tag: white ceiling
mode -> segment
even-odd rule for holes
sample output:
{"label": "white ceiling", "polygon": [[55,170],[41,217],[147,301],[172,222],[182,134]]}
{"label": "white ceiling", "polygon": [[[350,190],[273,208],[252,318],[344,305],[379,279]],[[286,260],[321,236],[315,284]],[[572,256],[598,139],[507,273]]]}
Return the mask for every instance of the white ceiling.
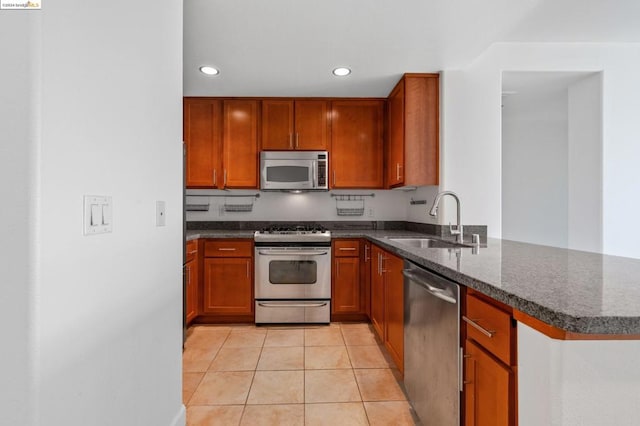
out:
{"label": "white ceiling", "polygon": [[[640,1],[635,0],[370,0],[184,0],[184,96],[315,96],[386,97],[403,72],[432,72],[464,66],[475,58],[491,44],[497,41],[640,42]],[[202,75],[197,69],[204,64],[218,67],[222,73],[214,77]],[[349,77],[337,78],[330,73],[335,66],[349,66],[353,71]]]}

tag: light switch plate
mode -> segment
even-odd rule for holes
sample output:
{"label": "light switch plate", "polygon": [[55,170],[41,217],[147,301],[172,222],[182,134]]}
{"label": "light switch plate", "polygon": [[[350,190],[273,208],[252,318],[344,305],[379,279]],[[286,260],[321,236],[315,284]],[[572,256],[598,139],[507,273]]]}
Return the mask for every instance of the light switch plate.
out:
{"label": "light switch plate", "polygon": [[166,205],[165,201],[156,201],[156,225],[157,227],[161,227],[166,225],[165,210]]}
{"label": "light switch plate", "polygon": [[96,196],[84,195],[83,200],[84,226],[84,235],[93,235],[112,232],[112,197],[108,196]]}

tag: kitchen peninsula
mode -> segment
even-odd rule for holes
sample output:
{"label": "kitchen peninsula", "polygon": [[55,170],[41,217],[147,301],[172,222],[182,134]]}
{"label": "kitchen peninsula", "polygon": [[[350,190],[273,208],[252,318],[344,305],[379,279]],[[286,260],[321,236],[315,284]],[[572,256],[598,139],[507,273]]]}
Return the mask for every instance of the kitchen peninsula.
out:
{"label": "kitchen peninsula", "polygon": [[[400,257],[424,267],[509,307],[517,323],[517,393],[519,425],[559,424],[623,424],[640,415],[640,368],[637,363],[640,346],[640,260],[557,248],[497,239],[483,239],[480,248],[463,247],[454,249],[414,248],[389,239],[395,237],[425,237],[425,230],[418,224],[407,223],[406,229],[337,229],[332,232],[333,238],[362,238]],[[254,230],[191,229],[187,231],[187,240],[202,238],[250,238]]]}

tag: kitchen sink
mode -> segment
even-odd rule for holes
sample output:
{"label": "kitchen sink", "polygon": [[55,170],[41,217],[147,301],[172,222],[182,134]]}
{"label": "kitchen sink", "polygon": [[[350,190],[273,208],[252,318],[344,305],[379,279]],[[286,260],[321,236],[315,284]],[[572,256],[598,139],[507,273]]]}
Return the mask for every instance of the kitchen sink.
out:
{"label": "kitchen sink", "polygon": [[471,246],[464,244],[460,244],[455,242],[429,238],[389,238],[389,240],[397,243],[417,248],[450,248],[467,247]]}

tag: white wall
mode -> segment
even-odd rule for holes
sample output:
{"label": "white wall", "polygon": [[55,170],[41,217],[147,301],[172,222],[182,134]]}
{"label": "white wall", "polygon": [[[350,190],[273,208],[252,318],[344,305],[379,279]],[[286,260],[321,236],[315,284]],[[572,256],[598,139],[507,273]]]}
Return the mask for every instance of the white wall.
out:
{"label": "white wall", "polygon": [[[502,43],[494,45],[465,69],[445,71],[442,88],[444,115],[443,121],[444,153],[441,187],[458,192],[466,203],[465,222],[487,224],[489,236],[500,237],[501,219],[501,123],[501,72],[509,71],[602,71],[603,141],[603,253],[640,258],[639,231],[630,226],[640,215],[640,198],[635,197],[640,171],[636,164],[640,154],[640,145],[637,141],[640,130],[640,99],[636,94],[640,92],[640,80],[636,78],[640,67],[640,44],[603,44]],[[447,215],[450,219],[454,213],[448,209]]]}
{"label": "white wall", "polygon": [[554,426],[598,426],[605,425],[628,426],[637,425],[640,414],[640,368],[637,363],[640,341],[564,341],[552,339],[518,322],[518,421],[521,426],[549,425]]}
{"label": "white wall", "polygon": [[[10,416],[7,424],[78,425],[162,425],[185,424],[181,395],[182,282],[181,188],[182,2],[109,2],[96,5],[77,0],[45,3],[42,10],[26,12],[34,22],[27,27],[17,12],[2,12],[3,41],[24,38],[9,59],[29,66],[10,93],[20,98],[15,114],[0,118],[12,137],[13,180],[3,179],[3,202],[15,210],[10,219],[16,230],[11,240],[2,240],[18,259],[11,268],[29,268],[8,277],[14,285],[4,292],[20,314],[8,319],[3,308],[1,322],[14,328],[2,346],[16,349],[15,356],[25,356],[11,367],[15,370],[0,382],[1,416]],[[82,198],[85,194],[113,196],[113,233],[87,237],[82,235]],[[155,200],[167,201],[167,227],[155,228]],[[36,157],[30,156],[29,137],[33,134]],[[14,388],[11,381],[21,376],[23,383]],[[30,184],[28,180],[30,169],[38,180]],[[26,204],[33,197],[38,204]],[[13,397],[15,404],[4,407]],[[21,408],[29,413],[14,413]]]}
{"label": "white wall", "polygon": [[0,46],[2,61],[0,72],[0,191],[2,198],[0,213],[0,306],[0,425],[32,425],[34,420],[35,396],[34,340],[36,336],[33,311],[35,277],[35,264],[34,243],[36,226],[34,214],[35,188],[35,144],[37,120],[36,93],[38,89],[35,73],[37,64],[28,59],[38,40],[39,17],[30,11],[4,13],[0,14],[0,39],[5,41]]}
{"label": "white wall", "polygon": [[569,86],[568,97],[568,247],[575,249],[596,252],[602,252],[602,211],[603,207],[602,186],[602,74],[598,73],[587,77]]}
{"label": "white wall", "polygon": [[566,89],[539,93],[517,93],[503,98],[502,122],[502,238],[565,248],[568,246],[568,166],[568,145],[567,140],[568,116],[567,111],[568,105]]}

